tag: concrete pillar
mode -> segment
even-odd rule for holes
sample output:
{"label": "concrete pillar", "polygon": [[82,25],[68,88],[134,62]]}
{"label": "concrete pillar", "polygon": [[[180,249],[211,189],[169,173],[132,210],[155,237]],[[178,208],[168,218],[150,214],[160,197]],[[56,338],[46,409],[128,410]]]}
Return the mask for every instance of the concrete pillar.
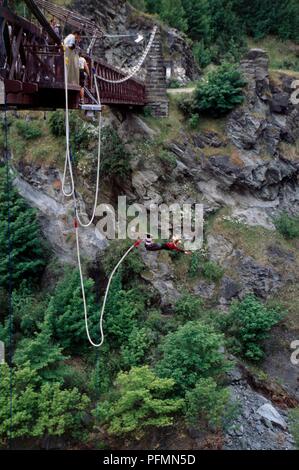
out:
{"label": "concrete pillar", "polygon": [[166,71],[162,51],[161,35],[158,29],[147,59],[146,64],[146,98],[147,104],[152,110],[154,116],[159,117],[168,117],[168,103],[166,79]]}

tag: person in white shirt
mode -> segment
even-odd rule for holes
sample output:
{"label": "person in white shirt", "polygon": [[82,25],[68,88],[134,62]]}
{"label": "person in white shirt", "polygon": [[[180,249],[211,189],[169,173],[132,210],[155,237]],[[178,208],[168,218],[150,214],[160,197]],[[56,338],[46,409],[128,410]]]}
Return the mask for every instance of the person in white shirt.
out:
{"label": "person in white shirt", "polygon": [[80,41],[80,31],[75,31],[68,35],[64,40],[65,53],[67,61],[68,79],[68,83],[79,85],[79,57],[76,51],[76,46]]}
{"label": "person in white shirt", "polygon": [[82,103],[84,103],[84,93],[85,79],[86,75],[90,76],[89,68],[86,59],[83,57],[81,52],[79,52],[79,83],[81,88],[80,93],[81,104]]}

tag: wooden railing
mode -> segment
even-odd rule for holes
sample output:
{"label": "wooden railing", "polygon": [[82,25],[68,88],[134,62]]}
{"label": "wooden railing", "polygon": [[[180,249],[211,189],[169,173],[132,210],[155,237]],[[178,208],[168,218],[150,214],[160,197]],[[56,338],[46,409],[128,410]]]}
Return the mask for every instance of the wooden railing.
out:
{"label": "wooden railing", "polygon": [[[52,41],[44,30],[25,19],[16,15],[6,7],[0,6],[0,79],[4,83],[4,87],[8,104],[16,106],[37,106],[40,102],[40,107],[48,105],[52,102],[53,107],[63,107],[63,96],[61,92],[64,86],[63,48]],[[139,105],[145,105],[145,84],[132,78],[120,84],[111,84],[99,79],[98,81],[102,104]],[[88,55],[85,55],[91,74],[87,81],[87,88],[95,97],[95,74],[109,80],[117,80],[124,77],[123,73],[100,60],[91,59]],[[69,88],[72,95],[70,102],[70,107],[78,108],[80,87],[72,84]],[[53,100],[45,96],[47,88],[51,90]],[[32,95],[40,92],[42,90],[40,98]]]}

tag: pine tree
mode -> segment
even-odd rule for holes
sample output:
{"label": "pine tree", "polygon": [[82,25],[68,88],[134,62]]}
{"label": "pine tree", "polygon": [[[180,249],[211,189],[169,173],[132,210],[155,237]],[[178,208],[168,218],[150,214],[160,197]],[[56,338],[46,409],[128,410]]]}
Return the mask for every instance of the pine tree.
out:
{"label": "pine tree", "polygon": [[[11,274],[14,287],[18,286],[23,279],[34,278],[39,277],[45,265],[45,249],[42,242],[40,228],[36,216],[36,211],[28,207],[12,185],[11,176],[8,183],[6,180],[5,168],[0,168],[0,287],[7,288]],[[8,217],[10,220],[10,236],[11,244],[9,248],[8,223]],[[9,250],[10,252],[12,269],[9,272]]]}
{"label": "pine tree", "polygon": [[160,15],[161,19],[170,25],[171,27],[176,28],[183,32],[187,31],[187,21],[184,9],[182,5],[182,0],[161,0],[161,6]]}
{"label": "pine tree", "polygon": [[211,18],[210,11],[209,0],[182,0],[182,4],[185,11],[188,25],[188,34],[192,39],[197,40],[203,40],[207,44],[209,41],[211,33]]}

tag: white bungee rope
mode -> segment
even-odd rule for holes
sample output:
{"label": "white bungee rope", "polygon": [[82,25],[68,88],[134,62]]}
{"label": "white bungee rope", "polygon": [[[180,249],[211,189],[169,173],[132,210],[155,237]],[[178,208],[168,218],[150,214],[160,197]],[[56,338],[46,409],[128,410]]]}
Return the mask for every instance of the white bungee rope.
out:
{"label": "white bungee rope", "polygon": [[[98,348],[102,346],[104,341],[103,321],[106,304],[112,280],[117,270],[121,264],[133,249],[136,245],[135,243],[129,248],[115,266],[110,275],[106,289],[99,320],[101,340],[96,344],[92,339],[90,334],[88,322],[88,315],[83,275],[81,263],[79,236],[79,226],[86,228],[90,226],[94,219],[98,200],[101,154],[101,139],[102,113],[100,108],[99,114],[98,131],[97,177],[93,209],[91,219],[86,223],[82,222],[78,212],[75,186],[72,167],[72,162],[70,148],[69,110],[68,101],[68,79],[67,60],[64,47],[64,66],[65,88],[65,113],[66,135],[66,153],[63,176],[62,183],[62,191],[65,197],[73,197],[75,216],[74,227],[75,225],[76,242],[77,256],[82,296],[84,311],[85,327],[88,340],[93,347]],[[97,79],[110,83],[117,84],[125,82],[134,76],[141,68],[145,60],[152,45],[157,29],[155,25],[148,44],[141,58],[128,75],[119,80],[114,81],[106,79],[98,75],[94,75],[97,101],[88,90],[88,94],[92,100],[101,106],[99,89]],[[66,181],[65,183],[67,170],[69,173],[71,182],[70,185],[71,188],[69,192],[65,191]]]}

